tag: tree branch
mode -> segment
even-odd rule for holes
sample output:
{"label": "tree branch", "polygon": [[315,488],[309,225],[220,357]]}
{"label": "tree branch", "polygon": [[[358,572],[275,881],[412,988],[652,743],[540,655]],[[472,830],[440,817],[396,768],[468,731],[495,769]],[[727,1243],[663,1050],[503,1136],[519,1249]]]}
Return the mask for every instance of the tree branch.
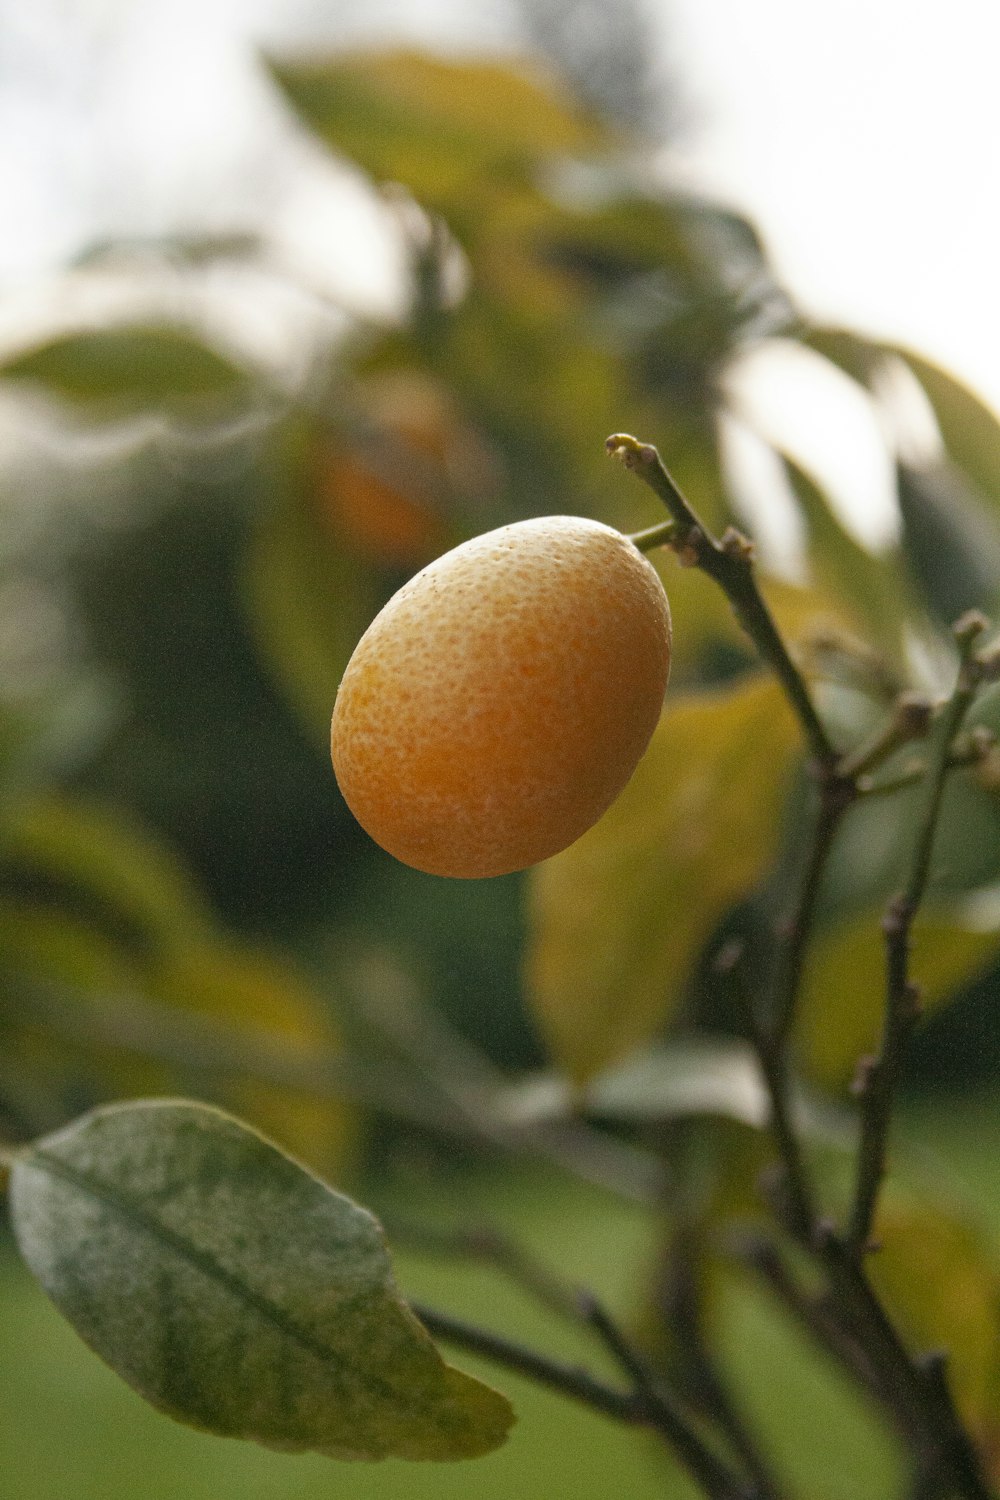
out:
{"label": "tree branch", "polygon": [[417,1303],[411,1303],[412,1310],[431,1334],[530,1379],[543,1386],[628,1425],[644,1427],[661,1435],[711,1500],[762,1500],[758,1493],[723,1462],[703,1440],[677,1404],[661,1387],[647,1384],[647,1377],[630,1368],[634,1387],[627,1392],[611,1386],[579,1368],[552,1359],[514,1341]]}
{"label": "tree branch", "polygon": [[881,1184],[885,1174],[891,1114],[903,1053],[919,1014],[919,993],[909,976],[910,933],[929,880],[932,854],[952,746],[984,675],[984,661],[976,657],[972,649],[987,625],[983,617],[973,614],[961,619],[954,629],[961,653],[955,688],[936,725],[924,783],[924,792],[906,886],[890,902],[883,921],[886,952],[886,996],[882,1039],[878,1055],[862,1060],[855,1087],[861,1104],[861,1134],[855,1190],[845,1242],[860,1256],[865,1252],[873,1225]]}
{"label": "tree branch", "polygon": [[606,450],[646,482],[666,505],[674,524],[662,537],[678,554],[683,564],[699,567],[720,586],[730,601],[739,623],[774,670],[802,726],[812,755],[820,768],[831,768],[837,763],[837,753],[818,714],[801,673],[790,656],[757,585],[752,564],[753,545],[738,532],[730,528],[719,541],[708,531],[666,469],[656,448],[622,432],[607,438]]}

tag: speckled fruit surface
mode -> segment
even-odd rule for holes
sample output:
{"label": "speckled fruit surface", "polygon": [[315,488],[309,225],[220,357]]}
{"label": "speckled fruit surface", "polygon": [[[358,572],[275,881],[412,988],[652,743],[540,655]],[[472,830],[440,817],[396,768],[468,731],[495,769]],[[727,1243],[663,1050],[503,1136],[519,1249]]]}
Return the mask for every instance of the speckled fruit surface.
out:
{"label": "speckled fruit surface", "polygon": [[331,750],[337,780],[350,809],[372,837],[398,859],[430,874],[482,878],[524,868],[564,849],[597,820],[628,781],[657,724],[669,673],[671,630],[667,599],[655,569],[624,535],[591,519],[557,516],[521,522],[482,535],[448,552],[413,577],[387,604],[362,637],[343,676],[331,723]]}

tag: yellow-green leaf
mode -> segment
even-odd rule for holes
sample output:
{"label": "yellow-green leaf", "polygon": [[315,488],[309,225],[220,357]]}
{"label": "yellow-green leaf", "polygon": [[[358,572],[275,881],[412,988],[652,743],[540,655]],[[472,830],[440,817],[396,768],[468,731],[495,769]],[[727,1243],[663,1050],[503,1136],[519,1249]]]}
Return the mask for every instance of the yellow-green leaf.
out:
{"label": "yellow-green leaf", "polygon": [[457,63],[411,51],[399,50],[379,53],[343,54],[326,61],[271,61],[271,72],[298,113],[331,147],[353,159],[377,180],[403,183],[422,203],[440,208],[467,196],[475,183],[491,191],[498,185],[529,181],[539,160],[552,153],[582,151],[599,139],[596,129],[578,116],[549,80],[538,76],[538,70],[470,59]]}
{"label": "yellow-green leaf", "polygon": [[503,1442],[513,1418],[505,1397],[445,1363],[397,1291],[380,1227],[369,1213],[328,1187],[245,1125],[217,1111],[182,1101],[148,1102],[96,1111],[20,1153],[11,1173],[10,1203],[17,1242],[32,1272],[86,1342],[150,1403],[176,1419],[206,1430],[290,1451],[314,1450],[340,1458],[462,1459],[489,1452]]}
{"label": "yellow-green leaf", "polygon": [[307,495],[292,488],[260,522],[244,564],[243,587],[249,618],[260,643],[308,730],[319,743],[325,743],[337,688],[354,647],[380,603],[373,570],[362,566],[346,547],[337,545],[332,524],[323,527],[319,515],[310,511]]}
{"label": "yellow-green leaf", "polygon": [[798,746],[798,730],[776,684],[755,677],[720,692],[670,699],[647,753],[630,784],[602,820],[570,849],[539,867],[531,876],[528,984],[538,1022],[559,1067],[580,1086],[606,1066],[655,1035],[675,1011],[700,950],[726,910],[759,882],[775,855],[785,791]]}
{"label": "yellow-green leaf", "polygon": [[906,592],[897,554],[877,558],[849,534],[835,515],[822,491],[799,466],[785,456],[783,462],[806,524],[810,566],[817,584],[828,591],[847,608],[859,627],[875,646],[895,660],[900,653],[902,629],[907,613]]}
{"label": "yellow-green leaf", "polygon": [[[858,914],[818,936],[809,953],[799,1001],[797,1034],[803,1066],[811,1079],[829,1089],[843,1090],[852,1082],[859,1058],[876,1050],[883,1020],[885,988],[885,942],[881,926],[881,910]],[[941,1004],[995,959],[1000,947],[1000,933],[975,930],[965,924],[960,912],[926,911],[917,918],[912,935],[912,974],[920,988],[924,1006]]]}
{"label": "yellow-green leaf", "polygon": [[896,351],[914,373],[929,399],[946,448],[951,459],[980,492],[1000,509],[1000,420],[980,398],[955,378],[927,360],[908,350],[900,349]]}
{"label": "yellow-green leaf", "polygon": [[187,400],[231,395],[247,378],[247,373],[193,334],[175,327],[131,326],[96,329],[64,336],[9,360],[0,369],[0,377],[39,384],[56,396],[75,403],[118,407],[132,411]]}
{"label": "yellow-green leaf", "polygon": [[875,1288],[909,1345],[918,1353],[942,1351],[947,1355],[948,1382],[961,1417],[986,1451],[996,1454],[1000,1440],[1000,1268],[993,1246],[982,1229],[945,1202],[893,1186],[883,1196],[875,1228],[880,1251],[869,1260],[869,1272]]}
{"label": "yellow-green leaf", "polygon": [[194,941],[205,942],[213,927],[208,905],[190,881],[173,851],[135,822],[120,808],[50,792],[14,803],[0,825],[0,858],[11,872],[11,883],[29,893],[47,893],[48,905],[58,902],[122,937],[130,936],[140,949],[164,950]]}

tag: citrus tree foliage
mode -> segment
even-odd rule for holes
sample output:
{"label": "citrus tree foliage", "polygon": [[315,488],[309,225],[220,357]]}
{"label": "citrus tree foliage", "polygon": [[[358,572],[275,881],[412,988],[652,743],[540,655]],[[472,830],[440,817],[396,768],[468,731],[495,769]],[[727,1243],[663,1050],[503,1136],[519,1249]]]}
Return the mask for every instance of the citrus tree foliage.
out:
{"label": "citrus tree foliage", "polygon": [[[997,1247],[955,1190],[898,1132],[870,1224],[881,1253],[855,1245],[845,1270],[832,1239],[800,1284],[801,1259],[817,1253],[787,1197],[792,1134],[816,1197],[814,1226],[851,1220],[859,1126],[886,1015],[884,919],[911,866],[922,784],[954,675],[953,619],[1000,603],[1000,426],[979,398],[917,352],[805,320],[776,279],[756,229],[736,212],[665,184],[631,111],[603,121],[537,66],[391,52],[266,61],[269,83],[304,128],[369,182],[395,227],[406,267],[407,312],[389,326],[356,322],[295,380],[164,296],[164,313],[59,331],[3,360],[2,390],[88,453],[86,469],[38,454],[0,529],[0,583],[18,652],[0,654],[0,1113],[13,1231],[28,1267],[85,1340],[158,1409],[207,1430],[340,1457],[469,1458],[500,1445],[512,1420],[505,1397],[446,1364],[395,1283],[377,1221],[268,1140],[340,1183],[402,1151],[419,1162],[524,1150],[647,1201],[656,1253],[628,1271],[634,1343],[482,1234],[469,1243],[601,1335],[624,1374],[619,1387],[487,1341],[488,1353],[632,1424],[653,1428],[710,1496],[795,1493],[770,1475],[748,1407],[790,1477],[805,1439],[775,1406],[783,1372],[748,1367],[742,1338],[765,1287],[822,1338],[840,1298],[869,1317],[815,1367],[814,1430],[845,1369],[868,1382],[871,1440],[921,1496],[985,1495],[1000,1476]],[[797,581],[755,574],[821,728],[810,747],[689,533],[676,558],[656,553],[675,621],[672,680],[662,721],[633,780],[596,828],[527,876],[465,886],[404,873],[365,840],[336,796],[326,747],[329,713],[345,663],[370,619],[405,578],[454,544],[504,522],[546,514],[590,515],[634,533],[664,518],[656,499],[609,468],[601,440],[624,425],[655,437],[676,482],[715,536],[740,519],[720,436],[738,356],[772,338],[801,344],[847,376],[881,419],[898,479],[900,534],[876,555],[859,542],[816,473],[771,446],[804,538]],[[983,1004],[998,974],[1000,837],[999,693],[985,687],[954,737],[904,979],[920,985],[930,1034],[958,1009],[978,1028],[964,1065],[991,1058]],[[266,244],[237,237],[159,246],[171,268],[279,275]],[[817,794],[837,826],[802,911],[796,908]],[[752,1007],[759,994],[795,999],[777,1065]],[[931,436],[916,449],[899,429],[898,390],[923,399]],[[965,1467],[954,1489],[927,1437],[944,1425]],[[954,1434],[959,1422],[977,1449],[981,1475]],[[808,1339],[780,1346],[796,1371]],[[431,1333],[465,1335],[421,1309]]]}
{"label": "citrus tree foliage", "polygon": [[13,1166],[10,1191],[15,1233],[25,1258],[55,1302],[90,1344],[147,1399],[171,1416],[211,1431],[289,1450],[315,1449],[340,1458],[454,1459],[480,1455],[502,1441],[512,1417],[504,1397],[446,1365],[397,1293],[379,1227],[367,1212],[325,1186],[269,1143],[233,1119],[201,1106],[165,1101],[101,1110],[34,1144]]}

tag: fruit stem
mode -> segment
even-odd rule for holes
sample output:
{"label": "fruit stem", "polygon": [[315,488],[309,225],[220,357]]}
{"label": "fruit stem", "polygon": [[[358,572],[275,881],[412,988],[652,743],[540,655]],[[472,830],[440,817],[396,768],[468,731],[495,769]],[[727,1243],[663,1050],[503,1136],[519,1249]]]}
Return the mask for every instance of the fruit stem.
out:
{"label": "fruit stem", "polygon": [[637,533],[629,534],[628,538],[638,550],[644,554],[661,546],[672,546],[677,540],[679,529],[675,520],[657,524]]}
{"label": "fruit stem", "polygon": [[702,522],[663,463],[656,448],[628,434],[615,433],[606,440],[606,450],[650,486],[666,506],[673,520],[668,533],[661,538],[676,551],[683,565],[700,567],[723,589],[741,625],[774,670],[800,722],[820,774],[832,774],[840,758],[820,718],[799,669],[793,661],[755,580],[752,543],[732,527],[719,539],[715,538]]}

